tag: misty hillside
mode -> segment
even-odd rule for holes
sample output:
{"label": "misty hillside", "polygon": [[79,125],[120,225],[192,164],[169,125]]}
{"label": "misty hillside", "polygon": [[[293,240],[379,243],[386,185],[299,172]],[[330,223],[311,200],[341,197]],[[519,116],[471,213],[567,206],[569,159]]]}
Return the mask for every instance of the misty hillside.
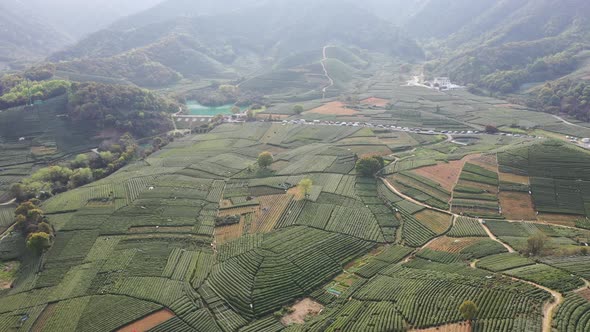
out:
{"label": "misty hillside", "polygon": [[518,91],[524,84],[558,79],[571,73],[581,66],[586,56],[577,56],[590,45],[590,22],[588,18],[590,2],[582,0],[482,0],[478,1],[462,0],[438,0],[381,2],[369,1],[368,8],[402,27],[409,36],[419,41],[424,47],[431,63],[427,66],[428,72],[434,75],[450,76],[454,80],[463,84],[473,84],[497,92],[508,93]]}
{"label": "misty hillside", "polygon": [[[337,43],[354,46],[408,59],[422,58],[422,52],[415,42],[405,36],[391,24],[352,4],[327,2],[302,7],[298,4],[276,3],[251,4],[241,11],[217,12],[214,5],[205,6],[208,2],[200,4],[210,9],[210,15],[194,17],[185,15],[185,8],[176,6],[178,0],[162,3],[159,8],[171,8],[162,16],[152,17],[153,10],[120,21],[108,29],[95,33],[73,46],[50,57],[51,61],[69,61],[58,64],[60,70],[93,75],[121,77],[140,85],[149,86],[170,84],[174,79],[174,72],[189,78],[222,76],[235,77],[245,66],[248,71],[263,58],[274,62],[295,53],[313,50],[320,52],[322,47],[330,43]],[[140,78],[147,67],[163,72],[164,78],[158,81]],[[139,17],[142,23],[138,24]]]}
{"label": "misty hillside", "polygon": [[16,3],[23,8],[26,13],[33,13],[37,16],[41,17],[63,33],[74,39],[79,39],[90,33],[95,32],[108,26],[117,20],[123,17],[128,16],[149,8],[161,2],[163,0],[103,0],[99,1],[59,0],[7,0],[7,4]]}
{"label": "misty hillside", "polygon": [[25,11],[9,1],[5,2],[0,2],[0,70],[11,62],[23,60],[23,58],[37,59],[41,59],[52,52],[56,51],[72,41],[69,37],[57,30],[52,25],[36,16],[29,11]]}

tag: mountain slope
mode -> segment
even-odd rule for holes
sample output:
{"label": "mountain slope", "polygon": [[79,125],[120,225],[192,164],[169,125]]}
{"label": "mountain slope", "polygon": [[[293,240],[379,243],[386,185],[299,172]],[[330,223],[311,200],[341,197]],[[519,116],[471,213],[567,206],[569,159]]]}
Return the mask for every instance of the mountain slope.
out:
{"label": "mountain slope", "polygon": [[105,28],[120,18],[137,13],[157,4],[163,0],[127,0],[123,1],[117,0],[85,1],[75,0],[6,0],[6,3],[12,6],[19,6],[24,9],[27,13],[33,13],[52,25],[63,33],[76,40],[81,38],[88,34],[99,30]]}
{"label": "mountain slope", "polygon": [[21,61],[25,59],[37,60],[55,51],[72,41],[67,36],[61,33],[49,24],[25,11],[19,10],[14,6],[10,6],[10,1],[0,3],[0,70],[5,66],[18,60]]}
{"label": "mountain slope", "polygon": [[[169,20],[154,19],[155,23],[149,23],[149,18],[153,10],[120,21],[110,28],[91,35],[74,46],[51,56],[50,60],[67,62],[59,64],[60,70],[73,71],[88,74],[96,74],[96,62],[113,63],[112,71],[101,69],[100,76],[122,76],[140,85],[146,85],[132,78],[136,75],[131,68],[129,73],[121,70],[122,66],[117,64],[121,59],[139,54],[148,62],[162,66],[191,79],[204,78],[236,78],[258,66],[263,58],[271,65],[295,53],[310,51],[320,52],[322,47],[331,43],[350,45],[408,59],[423,57],[421,49],[391,24],[350,3],[331,0],[319,4],[311,2],[304,6],[287,2],[264,2],[258,5],[250,4],[239,11],[216,13],[212,4],[211,11],[214,15],[193,17],[185,15],[183,7],[172,9],[180,0],[171,0],[160,5],[171,10],[161,17],[177,16]],[[149,85],[167,85],[169,81],[146,84]],[[75,61],[77,65],[73,68],[67,61]],[[211,2],[205,2],[196,7],[201,7]],[[136,24],[140,16],[142,24]],[[244,2],[235,0],[238,5]]]}
{"label": "mountain slope", "polygon": [[563,1],[549,0],[507,0],[498,2],[476,16],[445,39],[431,45],[431,55],[440,59],[433,68],[435,73],[449,75],[453,79],[462,83],[474,83],[492,90],[504,92],[515,92],[522,84],[555,79],[568,74],[575,70],[578,65],[575,55],[590,45],[590,22],[587,18],[590,13],[590,3],[583,0],[568,0],[565,6]]}

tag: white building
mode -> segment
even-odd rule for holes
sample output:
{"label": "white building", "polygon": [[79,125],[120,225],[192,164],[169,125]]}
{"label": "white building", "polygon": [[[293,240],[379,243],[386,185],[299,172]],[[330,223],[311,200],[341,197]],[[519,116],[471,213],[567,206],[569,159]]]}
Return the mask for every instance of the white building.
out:
{"label": "white building", "polygon": [[452,85],[451,81],[449,77],[436,77],[434,80],[433,84],[436,86],[437,84],[439,88],[445,87],[449,87]]}

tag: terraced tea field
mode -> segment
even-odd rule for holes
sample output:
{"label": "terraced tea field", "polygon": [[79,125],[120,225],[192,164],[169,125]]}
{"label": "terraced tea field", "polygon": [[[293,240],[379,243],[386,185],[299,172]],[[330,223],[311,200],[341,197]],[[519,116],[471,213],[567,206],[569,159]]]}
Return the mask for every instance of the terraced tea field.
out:
{"label": "terraced tea field", "polygon": [[[564,293],[565,301],[555,312],[554,326],[561,326],[571,316],[583,327],[585,314],[572,310],[572,304],[586,309],[586,299],[574,293],[588,275],[587,262],[581,255],[567,259],[549,256],[539,262],[518,253],[508,254],[504,242],[523,252],[528,236],[541,232],[551,239],[549,248],[570,249],[589,236],[587,231],[543,224],[481,220],[455,214],[455,203],[465,200],[499,204],[490,197],[498,193],[483,192],[469,183],[500,187],[503,178],[474,158],[461,163],[453,186],[438,183],[421,172],[404,170],[379,178],[363,178],[353,169],[359,153],[347,149],[354,140],[383,141],[383,133],[348,127],[311,127],[254,123],[221,125],[206,135],[190,136],[176,141],[149,157],[144,165],[129,165],[109,177],[48,199],[42,206],[58,231],[53,246],[41,256],[24,255],[13,287],[0,290],[0,330],[18,328],[36,331],[100,331],[149,327],[149,331],[403,331],[466,324],[457,309],[464,300],[473,300],[479,307],[478,319],[472,324],[477,331],[539,331],[550,316],[542,308],[554,298],[542,286]],[[323,310],[285,327],[291,304],[296,311],[302,302],[322,306]],[[267,142],[274,142],[274,161],[267,173],[254,172],[257,154],[271,149]],[[11,209],[0,208],[0,220],[5,228],[11,223]],[[313,182],[307,197],[297,186],[303,178]],[[0,239],[0,253],[15,240]],[[112,195],[110,204],[91,204]],[[390,159],[405,158],[402,151]],[[417,136],[412,144],[421,146]],[[498,240],[491,238],[485,225]]]}

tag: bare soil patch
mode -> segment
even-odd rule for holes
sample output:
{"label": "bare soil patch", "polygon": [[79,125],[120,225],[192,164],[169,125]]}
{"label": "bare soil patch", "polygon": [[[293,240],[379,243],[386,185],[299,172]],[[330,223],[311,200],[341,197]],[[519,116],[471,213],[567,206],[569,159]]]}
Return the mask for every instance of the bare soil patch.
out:
{"label": "bare soil patch", "polygon": [[417,174],[439,183],[445,190],[452,191],[458,180],[464,166],[465,162],[473,160],[482,157],[480,154],[467,156],[460,160],[451,161],[447,163],[443,163],[438,165],[423,167],[412,171]]}
{"label": "bare soil patch", "polygon": [[347,108],[345,104],[341,102],[336,101],[334,102],[330,102],[325,104],[321,106],[306,112],[307,113],[311,113],[327,115],[341,115],[345,116],[352,115],[359,113],[358,111],[353,109]]}
{"label": "bare soil patch", "polygon": [[390,102],[389,100],[380,98],[372,97],[370,97],[360,102],[361,104],[366,105],[378,107],[386,107]]}
{"label": "bare soil patch", "polygon": [[323,309],[324,307],[320,304],[314,301],[309,298],[305,298],[289,308],[293,311],[281,319],[281,323],[286,326],[293,324],[301,324],[305,323],[306,317],[315,316],[319,314]]}
{"label": "bare soil patch", "polygon": [[218,245],[222,244],[241,237],[244,232],[245,223],[244,216],[241,215],[240,222],[236,224],[218,227],[215,227],[214,232],[215,240]]}
{"label": "bare soil patch", "polygon": [[293,196],[288,194],[283,194],[279,195],[274,195],[257,197],[260,203],[260,208],[256,219],[251,226],[250,232],[265,233],[272,231],[277,222],[291,201]]}
{"label": "bare soil patch", "polygon": [[151,314],[134,322],[127,325],[117,330],[119,332],[140,332],[147,331],[164,322],[167,321],[175,316],[172,312],[167,309],[162,309]]}
{"label": "bare soil patch", "polygon": [[43,331],[47,322],[48,318],[52,316],[56,308],[57,304],[58,303],[53,303],[47,305],[37,319],[33,325],[31,329],[32,332],[38,332]]}
{"label": "bare soil patch", "polygon": [[590,290],[589,288],[585,288],[577,292],[578,294],[579,295],[586,299],[586,300],[590,301]]}
{"label": "bare soil patch", "polygon": [[472,237],[474,238],[452,238],[444,236],[437,239],[430,243],[427,248],[438,251],[453,253],[458,253],[469,246],[482,240],[482,238]]}
{"label": "bare soil patch", "polygon": [[10,289],[13,283],[16,278],[16,274],[19,268],[20,264],[18,261],[10,261],[6,262],[0,262],[0,289]]}
{"label": "bare soil patch", "polygon": [[514,220],[536,220],[536,213],[531,196],[527,193],[519,192],[508,192],[504,191],[499,193],[499,201],[502,208],[502,213],[507,219]]}
{"label": "bare soil patch", "polygon": [[221,210],[218,212],[218,216],[222,217],[236,215],[243,215],[249,213],[253,213],[258,212],[260,206],[256,205],[252,205],[252,206],[239,207],[233,208],[229,208]]}
{"label": "bare soil patch", "polygon": [[477,154],[475,157],[470,159],[469,162],[476,165],[480,166],[486,169],[495,172],[499,171],[498,170],[498,166],[497,159],[496,155],[481,155],[477,156]]}
{"label": "bare soil patch", "polygon": [[416,329],[410,331],[412,332],[470,332],[471,330],[469,326],[466,322],[460,322],[462,323],[457,323],[444,325],[436,327],[434,327],[426,329]]}
{"label": "bare soil patch", "polygon": [[521,184],[529,185],[530,184],[529,177],[527,176],[518,175],[509,173],[499,173],[499,178],[501,182],[507,182]]}

